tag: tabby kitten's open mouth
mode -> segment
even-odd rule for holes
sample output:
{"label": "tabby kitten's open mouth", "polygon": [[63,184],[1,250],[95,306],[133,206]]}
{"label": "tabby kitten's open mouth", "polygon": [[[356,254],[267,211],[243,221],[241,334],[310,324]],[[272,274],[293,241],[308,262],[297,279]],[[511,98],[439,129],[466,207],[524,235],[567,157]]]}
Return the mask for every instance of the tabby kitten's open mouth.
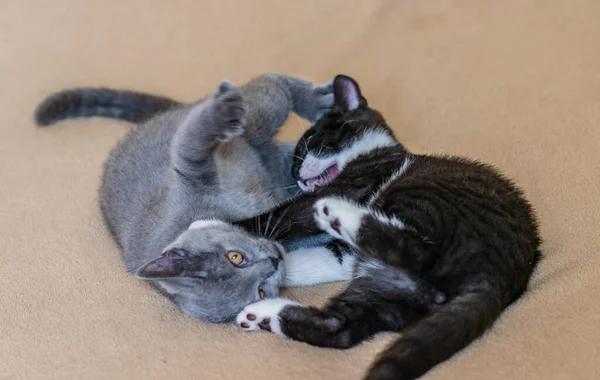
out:
{"label": "tabby kitten's open mouth", "polygon": [[299,186],[303,191],[308,192],[312,192],[316,190],[316,188],[325,186],[330,183],[338,176],[339,172],[337,163],[335,163],[328,167],[322,172],[317,176],[305,179],[298,181]]}

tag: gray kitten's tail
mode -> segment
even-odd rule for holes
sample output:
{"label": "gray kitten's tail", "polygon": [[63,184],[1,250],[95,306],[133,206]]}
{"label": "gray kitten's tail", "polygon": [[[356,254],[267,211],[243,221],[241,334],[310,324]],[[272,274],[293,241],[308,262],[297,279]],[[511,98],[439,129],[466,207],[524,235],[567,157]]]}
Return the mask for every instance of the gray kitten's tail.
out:
{"label": "gray kitten's tail", "polygon": [[157,114],[182,104],[171,99],[133,91],[101,88],[74,88],[55,93],[47,97],[37,108],[35,112],[35,119],[38,126],[47,126],[66,119],[88,117],[104,117],[128,121],[134,123],[139,123],[147,120]]}

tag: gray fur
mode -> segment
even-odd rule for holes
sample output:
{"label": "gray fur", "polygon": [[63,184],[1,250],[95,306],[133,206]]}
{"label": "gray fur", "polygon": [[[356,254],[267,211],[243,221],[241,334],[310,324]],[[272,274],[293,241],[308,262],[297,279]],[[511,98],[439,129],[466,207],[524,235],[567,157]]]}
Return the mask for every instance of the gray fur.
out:
{"label": "gray fur", "polygon": [[[332,84],[317,86],[297,78],[274,74],[265,74],[236,89],[230,82],[224,81],[212,96],[195,103],[178,107],[157,116],[133,130],[113,151],[106,163],[100,194],[104,218],[120,247],[128,270],[147,280],[176,303],[187,315],[213,322],[231,321],[245,305],[259,300],[259,285],[268,297],[276,297],[283,274],[283,265],[278,265],[278,245],[227,224],[216,224],[201,228],[187,229],[196,220],[216,219],[230,221],[247,218],[265,211],[299,191],[290,171],[292,146],[274,142],[273,137],[292,111],[313,122],[333,107]],[[242,269],[231,264],[225,256],[228,251],[241,251],[250,265]]]}

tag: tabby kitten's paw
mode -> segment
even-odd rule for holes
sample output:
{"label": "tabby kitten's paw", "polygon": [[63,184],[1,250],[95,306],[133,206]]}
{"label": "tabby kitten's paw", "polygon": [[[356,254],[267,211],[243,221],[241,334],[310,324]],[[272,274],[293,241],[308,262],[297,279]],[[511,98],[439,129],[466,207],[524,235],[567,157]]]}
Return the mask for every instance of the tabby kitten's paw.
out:
{"label": "tabby kitten's paw", "polygon": [[250,331],[265,330],[280,335],[284,335],[281,330],[279,314],[286,306],[298,304],[288,299],[278,298],[273,299],[266,299],[247,306],[237,316],[236,321],[239,326],[246,331]]}
{"label": "tabby kitten's paw", "polygon": [[243,134],[245,126],[244,123],[244,118],[246,114],[246,105],[238,89],[228,80],[223,80],[213,96],[213,119],[212,126],[215,137],[218,141],[225,142],[236,136]]}
{"label": "tabby kitten's paw", "polygon": [[314,206],[314,217],[317,224],[321,229],[333,237],[344,241],[352,245],[355,245],[357,234],[362,222],[363,217],[368,213],[368,211],[350,202],[343,199],[331,197],[327,197],[316,202]]}

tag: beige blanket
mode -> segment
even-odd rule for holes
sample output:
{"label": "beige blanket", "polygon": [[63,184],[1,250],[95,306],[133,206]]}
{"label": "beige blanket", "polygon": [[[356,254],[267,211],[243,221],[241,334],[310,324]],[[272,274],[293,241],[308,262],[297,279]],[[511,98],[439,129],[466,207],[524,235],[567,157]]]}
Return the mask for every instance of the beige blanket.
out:
{"label": "beige blanket", "polygon": [[[356,0],[262,1],[66,0],[2,0],[0,10],[0,379],[359,379],[376,353],[395,336],[389,333],[348,351],[318,349],[264,333],[245,334],[232,326],[208,325],[186,317],[142,282],[125,273],[118,251],[103,226],[97,204],[97,190],[103,159],[130,127],[123,123],[104,120],[80,120],[41,130],[34,128],[31,111],[46,94],[65,87],[89,85],[134,89],[190,101],[211,91],[223,77],[238,84],[264,71],[278,71],[325,82],[341,71],[357,78],[371,104],[382,111],[403,143],[415,151],[466,154],[499,165],[522,185],[540,214],[546,259],[541,263],[526,297],[509,310],[485,337],[427,375],[429,379],[600,379],[600,236],[600,0]],[[343,283],[291,291],[287,294],[308,303],[319,304],[342,287]],[[281,137],[296,140],[306,123],[293,116]]]}

